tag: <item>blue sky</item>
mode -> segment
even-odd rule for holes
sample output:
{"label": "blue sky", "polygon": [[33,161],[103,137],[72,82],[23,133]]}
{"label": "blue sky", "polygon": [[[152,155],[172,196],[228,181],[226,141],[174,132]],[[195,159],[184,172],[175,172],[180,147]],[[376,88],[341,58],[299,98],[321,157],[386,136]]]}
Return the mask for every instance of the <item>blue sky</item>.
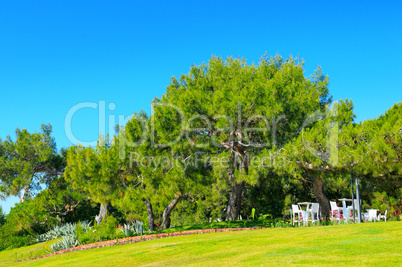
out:
{"label": "blue sky", "polygon": [[[189,66],[207,61],[212,55],[242,57],[254,63],[266,52],[270,55],[280,54],[284,57],[300,55],[305,61],[306,75],[310,75],[319,64],[330,79],[330,91],[334,98],[351,98],[354,102],[358,121],[376,117],[384,112],[395,103],[402,100],[402,31],[401,3],[397,1],[381,3],[370,1],[256,1],[251,3],[232,1],[202,1],[198,2],[174,1],[0,1],[0,138],[4,139],[8,135],[13,136],[16,127],[25,128],[33,132],[39,130],[42,123],[51,123],[54,129],[54,135],[59,148],[71,145],[64,128],[66,114],[73,107],[81,102],[105,103],[106,116],[129,115],[142,109],[149,112],[152,99],[163,94],[171,76],[178,76],[189,71]],[[72,129],[75,136],[84,141],[96,140],[98,133],[98,109],[79,109],[72,120]],[[10,198],[0,204],[7,213],[17,198]],[[116,104],[114,111],[107,108],[110,103]]]}

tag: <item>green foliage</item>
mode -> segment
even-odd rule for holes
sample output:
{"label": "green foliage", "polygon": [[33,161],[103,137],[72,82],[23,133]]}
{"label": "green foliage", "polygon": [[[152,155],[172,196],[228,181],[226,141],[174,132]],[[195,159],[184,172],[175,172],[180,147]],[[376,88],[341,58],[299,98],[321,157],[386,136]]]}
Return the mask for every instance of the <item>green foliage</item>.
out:
{"label": "green foliage", "polygon": [[0,207],[0,227],[5,224],[6,220],[5,218],[6,216],[3,212],[1,205]]}
{"label": "green foliage", "polygon": [[116,227],[118,223],[117,219],[112,216],[108,215],[100,224],[92,227],[86,224],[78,223],[75,228],[76,235],[78,239],[80,244],[87,244],[102,241],[115,239],[120,234],[116,231]]}
{"label": "green foliage", "polygon": [[0,228],[0,250],[10,248],[14,248],[31,244],[35,241],[34,237],[36,234],[46,230],[52,223],[48,220],[45,224],[41,224],[41,220],[45,215],[34,204],[33,200],[26,200],[23,202],[18,204],[12,208],[9,214],[5,218],[5,222]]}
{"label": "green foliage", "polygon": [[348,131],[343,129],[351,126],[355,116],[353,113],[353,102],[347,99],[335,103],[332,107],[327,106],[322,112],[320,111],[310,114],[307,118],[304,126],[301,130],[301,134],[291,142],[287,143],[280,152],[280,158],[284,161],[283,164],[275,166],[276,172],[281,173],[287,173],[298,178],[302,177],[305,171],[335,171],[340,170],[348,171],[352,163],[348,157],[348,153],[344,153],[344,150],[339,151],[340,145],[344,145],[340,148],[347,147],[347,144],[342,143],[338,144],[338,140],[342,141],[347,137]]}
{"label": "green foliage", "polygon": [[139,221],[136,221],[131,224],[125,224],[120,228],[119,229],[125,237],[127,237],[137,235],[142,235],[144,234],[144,230],[143,227],[144,223]]}
{"label": "green foliage", "polygon": [[190,225],[206,223],[211,221],[215,221],[221,218],[221,210],[225,207],[219,202],[220,195],[214,190],[217,190],[216,185],[208,191],[204,190],[197,193],[188,193],[182,197],[181,201],[177,205],[171,216],[172,218],[172,225],[177,226]]}
{"label": "green foliage", "polygon": [[[82,196],[77,200],[74,194],[68,194],[68,190],[58,191],[52,186],[41,192],[32,199],[27,199],[20,203],[18,203],[13,207],[8,215],[4,217],[4,224],[1,228],[2,233],[0,242],[3,244],[0,249],[22,246],[29,244],[36,240],[40,242],[56,238],[65,234],[58,234],[55,232],[62,232],[63,226],[58,226],[59,223],[90,219],[94,217],[96,210],[88,200],[82,200]],[[80,204],[74,208],[67,203]],[[51,184],[55,183],[61,178],[56,178]],[[62,201],[72,201],[66,203]],[[72,223],[66,225],[72,225]]]}
{"label": "green foliage", "polygon": [[[299,134],[307,115],[316,111],[322,111],[331,100],[327,86],[328,80],[319,68],[310,79],[304,76],[303,64],[297,64],[293,58],[284,60],[279,56],[270,59],[264,56],[258,64],[247,64],[247,60],[241,59],[212,57],[207,63],[191,67],[189,73],[181,75],[179,79],[173,78],[164,95],[160,99],[156,98],[153,103],[154,111],[154,129],[158,137],[157,144],[172,142],[172,150],[176,149],[186,156],[195,157],[200,154],[209,155],[210,177],[211,183],[226,183],[226,189],[215,193],[221,193],[219,203],[241,198],[242,194],[232,198],[226,197],[234,192],[233,187],[241,188],[245,183],[252,186],[257,185],[259,176],[259,165],[250,164],[249,159],[261,157],[265,153],[275,152],[289,142]],[[228,219],[234,219],[236,212],[231,212]],[[240,207],[232,202],[230,207]],[[200,170],[193,170],[193,174]]]}
{"label": "green foliage", "polygon": [[80,145],[70,147],[67,153],[67,166],[64,174],[67,182],[76,190],[87,194],[91,199],[93,201],[100,204],[108,204],[113,200],[121,197],[123,188],[119,163],[118,148],[115,142],[111,142],[108,137],[98,140],[96,148],[84,147]]}
{"label": "green foliage", "polygon": [[23,232],[15,232],[11,224],[6,223],[1,227],[0,228],[0,251],[5,249],[16,248],[33,244],[35,243],[35,240],[33,236],[29,234],[27,234]]}
{"label": "green foliage", "polygon": [[52,229],[45,233],[37,236],[36,241],[39,242],[44,242],[63,237],[68,236],[74,236],[75,232],[76,224],[68,223],[61,225],[57,225]]}
{"label": "green foliage", "polygon": [[[242,210],[242,214],[247,214],[248,216],[254,207],[260,213],[266,214],[270,214],[274,217],[280,217],[283,213],[285,205],[285,200],[286,194],[290,192],[295,187],[287,177],[282,177],[278,176],[271,172],[265,172],[261,171],[257,173],[258,177],[258,183],[253,186],[246,186],[246,196],[243,201]],[[303,194],[304,191],[302,187]]]}
{"label": "green foliage", "polygon": [[0,192],[3,197],[11,195],[18,195],[22,189],[30,190],[39,190],[41,183],[49,184],[52,179],[56,177],[63,168],[63,163],[62,156],[57,153],[54,138],[51,136],[52,128],[50,124],[46,125],[43,124],[40,133],[30,133],[25,129],[21,130],[16,128],[16,139],[14,142],[9,135],[4,141],[0,139]]}
{"label": "green foliage", "polygon": [[[16,204],[5,218],[5,223],[1,227],[0,244],[1,242],[0,250],[10,247],[17,247],[32,244],[32,242],[41,242],[52,239],[72,233],[73,224],[69,223],[64,226],[58,226],[58,221],[56,217],[51,215],[49,210],[45,209],[40,197],[37,196],[33,199],[28,199],[23,202]],[[70,227],[70,231],[66,229]]]}
{"label": "green foliage", "polygon": [[62,176],[53,180],[46,189],[40,192],[34,199],[35,203],[43,208],[50,216],[55,217],[58,221],[60,223],[74,222],[93,219],[99,210],[99,205],[89,200],[87,196],[78,190],[74,190],[68,182],[66,182],[65,178]]}
{"label": "green foliage", "polygon": [[[144,231],[138,221],[148,223],[153,217],[156,230],[174,225],[181,227],[227,219],[232,221],[237,218],[239,212],[228,213],[229,207],[236,207],[243,218],[250,216],[255,219],[255,211],[273,218],[284,218],[290,204],[317,198],[324,212],[329,200],[350,196],[350,172],[359,177],[363,208],[372,207],[387,210],[402,197],[402,125],[402,103],[397,103],[377,119],[354,123],[353,101],[346,99],[333,103],[328,90],[329,80],[319,67],[310,78],[305,76],[303,66],[292,58],[284,59],[278,55],[270,59],[265,55],[258,64],[249,64],[243,59],[213,57],[206,63],[191,67],[188,73],[172,79],[164,95],[153,100],[153,113],[149,116],[144,112],[136,113],[124,127],[118,128],[117,136],[100,138],[96,147],[73,146],[58,153],[50,125],[42,125],[41,132],[35,133],[17,129],[14,142],[10,137],[0,141],[0,197],[21,194],[21,190],[34,193],[43,183],[47,187],[34,197],[16,205],[6,217],[0,210],[1,248],[29,243],[35,235],[41,241],[73,235],[63,233],[62,227],[75,228],[78,240],[85,243],[138,234]],[[93,227],[86,225],[54,226],[94,219],[100,205],[110,207],[105,221]],[[74,243],[73,239],[67,239],[57,247],[64,247]],[[116,231],[117,222],[125,223],[123,228]]]}
{"label": "green foliage", "polygon": [[387,195],[386,192],[381,192],[383,193],[378,192],[374,192],[373,194],[373,198],[369,199],[371,200],[370,203],[363,202],[363,208],[369,208],[378,209],[380,213],[384,213],[387,209],[388,211],[388,217],[391,213],[391,211],[394,205],[398,204],[398,201],[394,198]]}
{"label": "green foliage", "polygon": [[63,238],[50,246],[50,251],[48,251],[52,253],[54,252],[71,248],[75,247],[80,245],[78,238],[75,236],[67,235],[69,236],[63,236]]}
{"label": "green foliage", "polygon": [[81,228],[79,229],[82,229],[82,232],[86,233],[90,232],[92,228],[91,223],[91,222],[82,221],[82,222],[77,223],[79,224]]}
{"label": "green foliage", "polygon": [[[130,215],[130,220],[139,220],[148,221],[145,205],[145,201],[151,203],[156,225],[163,224],[162,219],[162,215],[166,207],[175,199],[185,199],[191,196],[203,194],[206,191],[212,177],[205,175],[208,171],[201,168],[202,164],[199,168],[200,171],[196,172],[190,164],[195,159],[186,159],[186,148],[180,147],[162,147],[154,146],[152,142],[161,142],[161,135],[155,135],[154,140],[147,135],[153,130],[151,122],[164,123],[159,121],[163,117],[152,117],[150,120],[144,112],[142,113],[134,115],[132,119],[127,123],[126,127],[120,130],[118,139],[121,163],[121,167],[124,174],[121,177],[124,191],[122,197],[113,198],[112,204],[118,207]],[[142,140],[144,132],[146,137]],[[176,219],[176,214],[172,214]]]}
{"label": "green foliage", "polygon": [[260,214],[259,218],[258,219],[262,220],[266,220],[270,218],[272,216],[268,214]]}
{"label": "green foliage", "polygon": [[38,201],[34,198],[35,199],[28,199],[22,202],[15,205],[15,207],[11,208],[10,213],[6,217],[6,223],[12,226],[13,232],[26,233],[26,234],[35,235],[39,233],[44,233],[52,227],[57,223],[57,219],[53,217],[42,207]]}

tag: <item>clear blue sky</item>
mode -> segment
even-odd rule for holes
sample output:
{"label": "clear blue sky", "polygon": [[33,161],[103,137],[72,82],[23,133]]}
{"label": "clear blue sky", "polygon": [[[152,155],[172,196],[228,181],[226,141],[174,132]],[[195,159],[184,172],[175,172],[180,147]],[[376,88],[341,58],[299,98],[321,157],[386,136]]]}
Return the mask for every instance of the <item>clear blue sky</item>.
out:
{"label": "clear blue sky", "polygon": [[[128,115],[143,109],[149,112],[152,99],[163,94],[171,76],[178,76],[189,71],[189,66],[207,61],[212,55],[242,57],[255,62],[266,52],[270,55],[280,54],[285,57],[300,55],[305,61],[306,75],[310,75],[319,64],[330,78],[330,91],[334,98],[351,98],[354,102],[357,121],[377,117],[395,103],[402,101],[402,4],[396,0],[380,4],[376,1],[299,1],[255,1],[251,3],[232,1],[135,1],[0,1],[0,137],[13,136],[16,127],[25,128],[33,132],[39,130],[42,123],[51,123],[54,128],[54,135],[59,148],[72,145],[65,135],[64,122],[67,111],[77,103],[106,101],[106,106],[113,102],[116,108],[112,111],[106,108],[107,116]],[[98,135],[98,110],[86,108],[77,112],[72,121],[73,132],[77,138],[86,141],[95,140]],[[5,202],[0,203],[7,212],[17,199],[10,198]]]}

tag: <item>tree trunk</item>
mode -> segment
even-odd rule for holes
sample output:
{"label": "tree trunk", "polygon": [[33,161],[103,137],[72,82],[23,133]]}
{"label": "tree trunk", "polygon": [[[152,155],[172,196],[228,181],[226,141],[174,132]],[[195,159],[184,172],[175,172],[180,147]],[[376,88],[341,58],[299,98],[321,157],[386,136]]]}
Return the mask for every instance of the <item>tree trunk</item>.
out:
{"label": "tree trunk", "polygon": [[245,183],[244,182],[240,183],[235,183],[231,191],[227,207],[226,220],[226,221],[239,219],[238,218],[240,214],[241,202],[242,193],[245,185]]}
{"label": "tree trunk", "polygon": [[177,195],[168,206],[164,209],[162,217],[163,221],[162,222],[162,230],[166,229],[170,227],[170,221],[171,223],[170,216],[170,215],[173,209],[174,209],[181,197],[181,195]]}
{"label": "tree trunk", "polygon": [[155,231],[154,230],[154,216],[152,206],[149,200],[147,199],[145,199],[145,203],[147,208],[148,218],[148,230],[151,232]]}
{"label": "tree trunk", "polygon": [[330,212],[330,207],[329,202],[323,191],[324,187],[324,184],[322,180],[317,176],[316,176],[312,178],[313,184],[313,192],[316,197],[318,202],[320,205],[320,210],[321,218],[324,220],[329,220]]}
{"label": "tree trunk", "polygon": [[100,208],[99,215],[97,215],[95,216],[95,220],[96,220],[98,225],[100,224],[105,217],[106,214],[109,206],[109,203],[105,203],[107,204],[101,204]]}

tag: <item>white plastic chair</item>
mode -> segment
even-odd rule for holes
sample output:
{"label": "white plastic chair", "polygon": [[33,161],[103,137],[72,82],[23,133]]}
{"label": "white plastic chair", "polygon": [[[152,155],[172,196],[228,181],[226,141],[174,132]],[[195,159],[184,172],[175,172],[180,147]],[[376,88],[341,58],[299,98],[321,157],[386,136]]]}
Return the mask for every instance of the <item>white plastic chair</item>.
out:
{"label": "white plastic chair", "polygon": [[[319,210],[319,203],[312,203],[311,216],[312,223],[313,222],[320,221]],[[316,218],[318,219],[315,219]]]}
{"label": "white plastic chair", "polygon": [[369,210],[368,211],[368,221],[376,221],[377,219],[377,210],[371,209]]}
{"label": "white plastic chair", "polygon": [[383,215],[380,213],[377,218],[377,221],[380,221],[380,219],[384,219],[386,223],[387,217],[387,211],[386,209]]}
{"label": "white plastic chair", "polygon": [[335,211],[337,214],[337,218],[334,219],[339,220],[338,221],[340,220],[340,214],[341,208],[337,206],[336,202],[334,202],[330,201],[331,211],[331,220],[333,220],[334,218],[334,215]]}
{"label": "white plastic chair", "polygon": [[296,221],[296,216],[295,216],[297,213],[298,224],[300,224],[300,221],[302,217],[302,211],[299,207],[298,205],[292,204],[292,224],[293,226]]}

